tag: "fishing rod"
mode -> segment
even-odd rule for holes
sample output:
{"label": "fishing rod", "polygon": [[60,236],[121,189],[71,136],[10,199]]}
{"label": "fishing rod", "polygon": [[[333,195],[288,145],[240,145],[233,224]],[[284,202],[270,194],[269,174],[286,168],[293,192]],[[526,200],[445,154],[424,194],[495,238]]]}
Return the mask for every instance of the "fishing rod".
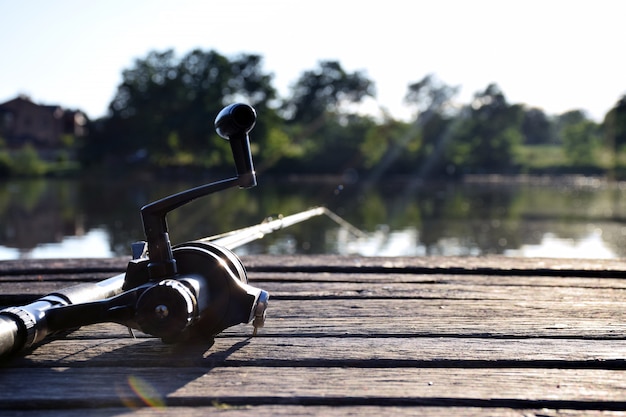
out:
{"label": "fishing rod", "polygon": [[324,207],[317,207],[291,215],[267,220],[257,225],[172,246],[169,239],[166,217],[167,213],[197,198],[233,187],[248,188],[256,186],[256,176],[251,155],[248,134],[256,122],[256,112],[250,105],[238,103],[225,107],[218,115],[214,123],[218,135],[229,141],[235,164],[237,176],[180,192],[151,203],[140,209],[146,240],[132,244],[132,257],[125,272],[96,283],[82,284],[56,291],[26,305],[10,307],[0,310],[0,358],[38,345],[54,335],[95,323],[112,322],[161,338],[164,343],[179,343],[194,339],[209,340],[228,327],[252,322],[254,328],[253,335],[264,325],[269,298],[269,293],[248,283],[246,270],[240,259],[232,250],[275,231],[324,214],[358,234],[358,230]]}
{"label": "fishing rod", "polygon": [[261,239],[266,235],[285,228],[305,221],[316,216],[325,215],[342,227],[346,228],[350,232],[354,235],[359,237],[364,236],[363,232],[327,208],[321,206],[312,208],[292,215],[286,216],[279,215],[276,219],[268,218],[258,225],[248,227],[205,238],[198,240],[200,242],[210,242],[229,249],[234,249],[252,241]]}

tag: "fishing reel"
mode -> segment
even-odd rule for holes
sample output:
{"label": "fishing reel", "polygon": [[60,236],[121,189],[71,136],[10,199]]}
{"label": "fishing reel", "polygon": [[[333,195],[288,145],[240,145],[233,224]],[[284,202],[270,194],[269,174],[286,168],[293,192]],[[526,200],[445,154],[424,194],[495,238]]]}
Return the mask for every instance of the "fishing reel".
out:
{"label": "fishing reel", "polygon": [[266,308],[269,297],[267,292],[249,285],[245,268],[238,257],[230,250],[209,242],[196,241],[182,244],[173,248],[173,257],[177,270],[175,274],[167,277],[157,278],[151,277],[149,267],[151,260],[147,257],[141,257],[130,262],[126,272],[122,294],[106,301],[108,313],[113,313],[105,321],[113,321],[161,338],[166,343],[176,343],[192,339],[209,339],[229,327],[242,323],[252,322],[255,335],[258,328],[264,325]]}
{"label": "fishing reel", "polygon": [[171,248],[165,214],[199,197],[232,187],[249,188],[257,184],[251,155],[248,133],[256,123],[256,114],[253,108],[244,104],[233,104],[223,109],[216,118],[215,125],[218,134],[229,141],[236,168],[236,177],[190,189],[144,206],[141,211],[146,240],[133,246],[133,259],[128,266],[123,287],[124,297],[132,297],[134,304],[134,319],[125,323],[146,333],[160,337],[166,342],[173,342],[192,337],[210,337],[236,324],[252,322],[256,333],[257,328],[263,326],[269,296],[267,292],[249,285],[245,268],[238,257],[228,249],[203,240],[181,244]]}
{"label": "fishing reel", "polygon": [[167,213],[197,198],[233,187],[250,188],[257,184],[250,150],[248,133],[256,124],[256,111],[246,104],[234,104],[224,108],[217,116],[215,123],[217,133],[229,141],[236,168],[236,177],[207,184],[172,195],[142,207],[141,212],[146,241],[133,244],[133,258],[129,263],[125,273],[94,284],[82,284],[49,294],[25,306],[0,309],[0,356],[32,346],[52,334],[102,322],[115,322],[160,338],[167,343],[176,343],[191,339],[211,339],[226,328],[239,324],[252,322],[255,335],[258,328],[263,326],[269,297],[267,292],[248,284],[245,267],[233,252],[207,238],[185,243],[172,247],[168,234],[166,217]]}

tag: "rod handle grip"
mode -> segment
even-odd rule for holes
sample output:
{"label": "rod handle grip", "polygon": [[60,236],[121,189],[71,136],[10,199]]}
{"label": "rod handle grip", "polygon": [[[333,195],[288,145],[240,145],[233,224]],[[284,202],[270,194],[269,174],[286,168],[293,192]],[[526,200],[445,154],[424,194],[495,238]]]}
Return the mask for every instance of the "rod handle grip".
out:
{"label": "rod handle grip", "polygon": [[0,358],[20,349],[21,349],[25,341],[24,331],[20,332],[20,327],[16,319],[7,315],[0,314]]}

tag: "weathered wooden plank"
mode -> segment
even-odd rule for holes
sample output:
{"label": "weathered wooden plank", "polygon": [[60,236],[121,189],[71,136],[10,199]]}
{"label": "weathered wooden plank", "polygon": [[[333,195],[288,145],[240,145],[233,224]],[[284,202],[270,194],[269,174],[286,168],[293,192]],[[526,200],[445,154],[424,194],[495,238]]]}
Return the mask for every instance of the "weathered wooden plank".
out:
{"label": "weathered wooden plank", "polygon": [[273,282],[286,283],[284,282],[338,283],[342,282],[349,283],[373,284],[377,283],[398,284],[418,284],[441,283],[456,285],[496,286],[516,286],[557,287],[604,288],[626,288],[626,280],[622,278],[564,276],[522,275],[499,275],[495,276],[486,274],[461,275],[452,273],[382,273],[376,272],[362,273],[356,272],[352,273],[310,272],[259,272],[251,271],[248,275],[249,280],[258,283]]}
{"label": "weathered wooden plank", "polygon": [[[520,258],[497,256],[459,257],[370,257],[327,255],[312,255],[308,256],[292,255],[254,255],[240,257],[249,271],[278,271],[305,272],[323,271],[335,273],[345,271],[355,272],[418,273],[454,272],[467,273],[486,273],[490,276],[499,271],[512,275],[519,271],[523,275],[543,275],[542,272],[548,272],[548,275],[582,276],[611,276],[622,277],[626,276],[626,260],[557,259],[537,258]],[[0,276],[16,274],[51,273],[55,274],[64,273],[124,272],[129,257],[119,257],[104,259],[46,259],[10,260],[0,261]]]}
{"label": "weathered wooden plank", "polygon": [[626,310],[621,308],[619,301],[611,300],[604,301],[570,300],[541,300],[525,299],[513,300],[457,299],[443,297],[439,299],[388,299],[384,298],[356,299],[331,298],[325,299],[292,300],[288,299],[274,300],[268,309],[269,316],[281,319],[319,319],[340,317],[347,320],[366,318],[405,319],[419,321],[425,319],[436,321],[458,318],[469,321],[491,319],[525,321],[530,325],[547,321],[579,319],[618,324],[621,322],[626,324]]}
{"label": "weathered wooden plank", "polygon": [[56,340],[39,347],[26,356],[15,358],[5,363],[4,367],[78,366],[95,368],[106,366],[169,366],[173,368],[188,366],[212,367],[217,366],[266,366],[270,367],[299,366],[346,366],[366,368],[385,367],[495,367],[626,369],[626,345],[625,341],[596,340],[514,339],[415,338],[295,337],[216,337],[214,345],[199,343],[180,345],[167,345],[154,338],[139,338]]}
{"label": "weathered wooden plank", "polygon": [[[432,321],[421,319],[401,318],[395,317],[386,319],[369,317],[354,319],[339,317],[321,319],[314,322],[299,319],[277,320],[266,326],[261,334],[272,336],[291,334],[295,336],[336,336],[387,337],[391,336],[404,337],[481,337],[509,338],[610,339],[624,340],[626,325],[622,322],[573,319],[543,320],[537,324],[525,319],[500,317],[488,318],[464,319],[460,318],[450,322],[440,318]],[[239,332],[239,328],[231,330]]]}
{"label": "weathered wooden plank", "polygon": [[5,369],[0,376],[0,409],[51,408],[72,404],[77,407],[115,407],[142,400],[173,406],[211,406],[215,401],[235,405],[300,404],[305,405],[408,405],[540,408],[626,410],[626,381],[622,371],[606,370],[571,369],[459,368],[452,369],[430,368],[346,368],[288,367],[278,368],[255,367],[175,368],[145,368],[111,367],[95,369],[56,367],[52,368],[25,368]]}
{"label": "weathered wooden plank", "polygon": [[488,416],[511,417],[619,417],[626,416],[626,412],[616,411],[591,410],[537,409],[523,409],[471,407],[395,406],[307,406],[286,404],[276,405],[233,405],[216,401],[212,406],[182,407],[169,406],[163,407],[144,406],[140,409],[138,404],[130,404],[126,407],[96,409],[92,408],[82,409],[26,410],[10,410],[6,413],[16,417],[51,417],[55,416],[70,417],[83,417],[87,415],[91,417],[110,416],[156,417],[173,416],[204,417],[208,415],[216,415],[232,417],[245,417],[288,416],[293,417],[316,416],[326,416],[330,417],[345,416],[375,417],[388,416],[397,416],[448,417],[453,416],[476,417]]}
{"label": "weathered wooden plank", "polygon": [[[521,338],[626,339],[626,312],[620,301],[559,301],[542,302],[531,300],[504,302],[499,300],[409,299],[323,299],[301,300],[271,300],[265,327],[259,331],[261,336],[302,336],[419,337],[480,337]],[[85,327],[78,333],[70,334],[68,338],[128,337],[128,331],[122,326],[93,325]],[[241,325],[227,330],[223,333],[233,335],[250,335],[251,325]]]}
{"label": "weathered wooden plank", "polygon": [[57,282],[62,283],[67,286],[86,282],[97,282],[111,277],[117,275],[122,272],[115,272],[112,271],[108,272],[68,273],[54,274],[48,273],[42,274],[38,273],[14,275],[0,275],[0,283],[5,285],[9,284],[16,285],[31,283],[29,284],[41,284],[47,282]]}
{"label": "weathered wooden plank", "polygon": [[98,273],[102,272],[104,273],[113,272],[116,274],[124,271],[130,258],[128,257],[118,257],[114,258],[99,258],[95,259],[91,258],[59,259],[32,259],[6,260],[0,261],[0,276],[36,274],[45,275],[45,274]]}
{"label": "weathered wooden plank", "polygon": [[[535,309],[553,309],[552,305],[542,308],[542,303],[559,303],[570,301],[579,306],[585,304],[592,310],[594,303],[600,303],[602,312],[613,306],[606,304],[612,301],[619,303],[626,298],[626,280],[612,279],[601,279],[581,285],[568,286],[561,283],[562,278],[544,277],[541,285],[535,285],[534,278],[524,277],[517,277],[517,282],[503,283],[498,281],[504,277],[460,276],[445,276],[437,275],[426,281],[418,283],[394,282],[385,282],[386,276],[375,274],[376,282],[361,283],[347,282],[351,277],[346,275],[335,277],[337,281],[316,281],[316,275],[328,274],[309,274],[310,280],[301,280],[302,276],[298,274],[299,281],[290,281],[283,276],[284,281],[264,281],[258,278],[250,281],[270,292],[273,299],[324,299],[335,298],[366,299],[370,298],[403,299],[495,300],[508,301],[519,307],[523,302]],[[76,284],[69,282],[28,281],[18,283],[0,282],[0,305],[18,305],[27,303],[56,290]],[[616,311],[620,312],[619,306],[614,306]]]}
{"label": "weathered wooden plank", "polygon": [[[603,288],[626,289],[626,279],[620,278],[592,277],[524,275],[501,275],[495,276],[486,274],[464,275],[457,275],[450,273],[385,273],[369,272],[357,273],[303,272],[261,272],[249,271],[247,279],[259,285],[273,283],[319,283],[376,284],[434,284],[488,286],[517,286],[583,288]],[[100,273],[44,274],[16,275],[0,275],[0,284],[3,290],[15,288],[26,288],[32,285],[38,286],[41,290],[31,292],[38,292],[43,294],[55,289],[86,282],[97,282],[119,274],[112,272]]]}
{"label": "weathered wooden plank", "polygon": [[[253,284],[269,291],[273,298],[322,298],[337,297],[358,299],[371,298],[415,299],[430,298],[498,300],[559,301],[575,300],[596,301],[620,301],[626,299],[626,280],[623,280],[624,288],[619,287],[620,282],[610,286],[592,287],[564,286],[552,281],[552,286],[535,286],[522,281],[515,285],[492,284],[494,285],[474,284],[471,280],[464,282],[438,282],[408,283],[376,282],[364,283],[342,282],[310,282],[304,281],[264,282],[254,280]],[[42,282],[0,283],[0,302],[22,301],[26,299],[35,299],[59,289],[79,284],[79,282],[69,283],[57,281],[53,283]]]}
{"label": "weathered wooden plank", "polygon": [[[626,323],[605,320],[597,322],[593,319],[544,319],[536,324],[520,318],[510,319],[496,318],[477,320],[464,319],[394,318],[367,317],[363,318],[349,318],[341,317],[320,319],[314,322],[305,318],[280,318],[269,316],[265,328],[259,329],[258,337],[350,337],[373,338],[395,337],[403,338],[442,337],[510,339],[529,338],[544,338],[561,340],[565,344],[570,339],[595,340],[624,340],[626,333]],[[113,327],[94,325],[82,328],[80,333],[73,333],[67,336],[67,340],[81,339],[124,338],[129,337],[127,329],[121,326]],[[239,325],[226,330],[221,334],[231,337],[247,337],[252,335],[252,325]],[[144,337],[141,332],[137,332],[138,339]]]}
{"label": "weathered wooden plank", "polygon": [[[289,335],[295,337],[360,337],[364,338],[401,337],[405,338],[436,337],[480,338],[502,338],[506,339],[525,338],[544,338],[561,339],[566,344],[568,339],[601,340],[625,340],[626,323],[606,319],[598,321],[593,319],[553,319],[545,318],[537,323],[521,318],[504,318],[500,317],[476,319],[451,318],[399,317],[363,317],[353,318],[340,316],[333,318],[324,318],[313,321],[306,318],[280,318],[269,316],[265,327],[259,330],[259,337],[279,337]],[[95,326],[87,326],[82,333],[69,335],[68,338],[130,337],[124,327],[106,328]],[[246,337],[252,335],[252,327],[248,325],[240,325],[226,330],[222,334],[234,337]]]}
{"label": "weathered wooden plank", "polygon": [[443,273],[501,275],[531,275],[576,276],[626,277],[626,260],[557,259],[537,258],[518,258],[498,256],[456,257],[367,257],[334,255],[294,256],[255,255],[241,258],[249,270],[259,272],[265,271],[284,272],[327,272],[338,273],[342,272],[363,273],[377,272],[386,273]]}
{"label": "weathered wooden plank", "polygon": [[[626,339],[626,311],[620,301],[546,301],[524,300],[505,302],[498,300],[421,299],[331,299],[292,300],[270,300],[266,326],[260,330],[260,335],[273,336],[289,335],[294,336],[336,336],[387,337],[391,336],[414,337],[434,336],[483,337],[487,336],[517,338],[521,337],[548,338]],[[69,335],[71,337],[127,337],[127,330],[121,326],[96,326],[85,327],[82,333]],[[228,334],[249,335],[251,326],[238,326],[224,332]]]}
{"label": "weathered wooden plank", "polygon": [[626,284],[626,280],[610,286],[606,285],[599,287],[581,287],[560,285],[557,278],[552,280],[551,285],[542,286],[532,285],[522,280],[514,285],[507,285],[496,283],[490,285],[474,283],[470,280],[463,282],[440,282],[408,283],[398,283],[386,282],[382,276],[379,281],[368,283],[338,282],[262,282],[255,279],[254,284],[265,289],[271,293],[274,298],[279,297],[317,298],[340,297],[357,299],[366,298],[391,298],[395,299],[410,298],[438,298],[461,299],[506,300],[536,300],[547,301],[584,300],[588,301],[607,300],[626,300],[626,287],[619,286]]}
{"label": "weathered wooden plank", "polygon": [[274,335],[286,334],[299,335],[425,336],[453,336],[474,337],[479,336],[524,337],[623,338],[626,333],[626,313],[619,302],[538,302],[526,300],[508,303],[495,300],[392,300],[382,299],[350,300],[338,299],[334,300],[278,300],[271,304],[263,334]]}

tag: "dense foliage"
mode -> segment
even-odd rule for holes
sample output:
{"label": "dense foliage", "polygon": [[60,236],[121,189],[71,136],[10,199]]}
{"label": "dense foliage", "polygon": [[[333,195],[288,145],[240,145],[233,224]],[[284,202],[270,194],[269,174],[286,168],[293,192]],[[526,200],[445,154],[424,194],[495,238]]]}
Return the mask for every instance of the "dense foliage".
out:
{"label": "dense foliage", "polygon": [[212,122],[221,108],[235,101],[247,102],[256,108],[259,118],[252,135],[254,157],[258,170],[278,174],[290,173],[377,176],[391,174],[410,175],[415,177],[454,176],[472,173],[569,172],[612,172],[622,166],[620,157],[626,145],[626,96],[619,101],[600,125],[588,118],[583,111],[574,110],[561,115],[547,115],[541,109],[510,103],[496,83],[489,85],[466,104],[455,102],[458,87],[448,86],[431,75],[407,86],[406,103],[415,110],[414,121],[402,121],[385,114],[377,117],[357,112],[358,105],[368,98],[375,99],[375,84],[362,72],[346,72],[337,61],[321,61],[316,68],[304,72],[294,84],[288,97],[279,97],[272,83],[273,76],[262,69],[262,57],[255,55],[224,56],[215,51],[194,50],[179,59],[170,51],[150,53],[123,72],[123,78],[104,118],[91,122],[89,136],[82,145],[80,159],[84,166],[144,167],[149,169],[170,168],[226,170],[231,167],[228,145],[215,134]]}

